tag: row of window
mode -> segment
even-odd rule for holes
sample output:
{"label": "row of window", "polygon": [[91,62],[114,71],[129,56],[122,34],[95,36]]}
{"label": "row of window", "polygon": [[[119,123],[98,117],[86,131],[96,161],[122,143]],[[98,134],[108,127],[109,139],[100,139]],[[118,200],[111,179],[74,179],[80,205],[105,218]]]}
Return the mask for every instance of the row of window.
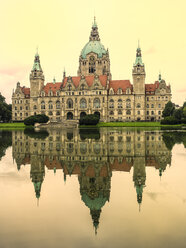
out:
{"label": "row of window", "polygon": [[[73,109],[74,107],[74,101],[70,98],[68,99],[67,99],[66,103],[66,107],[69,109]],[[96,108],[100,108],[101,106],[101,102],[99,98],[95,98],[93,102],[93,107]],[[80,108],[82,109],[87,108],[87,100],[84,98],[83,97],[80,101]],[[51,101],[48,102],[48,107],[49,109],[53,109],[53,102]],[[45,104],[45,103],[43,100],[41,103],[41,109],[46,109]],[[56,109],[60,109],[60,101],[56,101]],[[37,107],[35,104],[34,109],[38,108]],[[77,99],[75,99],[75,103],[77,103]],[[103,97],[103,101],[104,103],[104,99]],[[90,104],[90,101],[89,102]]]}
{"label": "row of window", "polygon": [[156,100],[156,99],[160,100],[160,99],[164,100],[168,100],[168,96],[161,96],[163,97],[158,96],[158,97],[153,96],[151,97],[147,97],[146,99],[147,101],[152,100]]}

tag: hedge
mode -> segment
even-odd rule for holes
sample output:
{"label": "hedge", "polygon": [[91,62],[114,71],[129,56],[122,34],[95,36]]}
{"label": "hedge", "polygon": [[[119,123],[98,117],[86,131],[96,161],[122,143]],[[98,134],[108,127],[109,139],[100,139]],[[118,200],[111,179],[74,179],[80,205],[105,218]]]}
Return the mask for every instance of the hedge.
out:
{"label": "hedge", "polygon": [[49,121],[49,117],[45,115],[40,115],[41,114],[37,115],[34,115],[29,117],[24,120],[24,124],[27,125],[32,125],[32,126],[36,123],[47,123]]}

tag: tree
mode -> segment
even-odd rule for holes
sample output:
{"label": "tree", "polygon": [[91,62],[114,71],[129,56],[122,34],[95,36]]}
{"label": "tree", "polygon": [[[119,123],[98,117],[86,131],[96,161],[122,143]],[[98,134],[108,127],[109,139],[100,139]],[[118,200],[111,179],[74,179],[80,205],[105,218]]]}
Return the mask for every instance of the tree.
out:
{"label": "tree", "polygon": [[178,108],[180,109],[176,109],[174,112],[174,116],[176,119],[181,120],[183,113],[183,112],[182,108]]}
{"label": "tree", "polygon": [[164,111],[163,109],[162,116],[164,117],[173,116],[175,110],[175,106],[170,100],[165,106]]}
{"label": "tree", "polygon": [[5,97],[1,95],[1,92],[0,95],[0,121],[7,122],[9,122],[11,120],[12,112],[12,106],[11,104],[7,104],[5,101]]}

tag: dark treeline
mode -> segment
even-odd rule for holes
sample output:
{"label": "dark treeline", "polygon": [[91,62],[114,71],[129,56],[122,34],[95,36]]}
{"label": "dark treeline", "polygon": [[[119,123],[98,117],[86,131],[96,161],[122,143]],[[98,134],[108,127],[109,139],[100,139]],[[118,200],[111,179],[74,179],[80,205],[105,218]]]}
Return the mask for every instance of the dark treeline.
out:
{"label": "dark treeline", "polygon": [[9,122],[11,121],[12,113],[12,106],[11,104],[7,104],[5,100],[5,97],[2,96],[0,92],[0,122]]}
{"label": "dark treeline", "polygon": [[7,148],[11,146],[12,146],[12,132],[6,131],[0,131],[0,161],[5,154]]}
{"label": "dark treeline", "polygon": [[161,124],[166,124],[170,125],[179,124],[186,124],[186,102],[184,102],[183,106],[177,109],[175,108],[175,104],[170,101],[165,105],[165,108],[162,114],[162,115],[164,118],[161,122]]}

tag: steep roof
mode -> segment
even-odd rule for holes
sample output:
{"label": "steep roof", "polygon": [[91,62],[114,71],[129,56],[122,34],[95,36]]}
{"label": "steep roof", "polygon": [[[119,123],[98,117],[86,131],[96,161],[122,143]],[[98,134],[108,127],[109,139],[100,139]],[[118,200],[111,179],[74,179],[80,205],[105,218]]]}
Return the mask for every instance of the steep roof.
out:
{"label": "steep roof", "polygon": [[56,84],[52,83],[47,83],[44,87],[43,89],[46,95],[47,95],[49,91],[52,91],[55,96],[56,92],[56,91],[60,90],[61,84],[63,83],[58,82],[60,83],[54,83]]}
{"label": "steep roof", "polygon": [[[93,75],[89,76],[85,76],[85,81],[86,81],[88,86],[91,87],[94,81],[95,76]],[[101,75],[99,76],[98,77],[100,82],[103,87],[106,87],[107,77],[107,75]],[[78,77],[72,77],[72,81],[74,85],[77,88],[78,87],[80,83],[81,77],[77,76]],[[68,77],[65,77],[64,81],[63,82],[63,88],[65,87],[68,79]]]}
{"label": "steep roof", "polygon": [[123,92],[126,92],[126,89],[129,88],[132,90],[133,88],[132,83],[131,85],[130,80],[110,80],[109,85],[109,89],[112,88],[113,88],[114,92],[116,93],[119,88],[121,88]]}
{"label": "steep roof", "polygon": [[23,87],[21,87],[22,92],[24,93],[25,97],[30,97],[30,88],[26,88],[24,85]]}

